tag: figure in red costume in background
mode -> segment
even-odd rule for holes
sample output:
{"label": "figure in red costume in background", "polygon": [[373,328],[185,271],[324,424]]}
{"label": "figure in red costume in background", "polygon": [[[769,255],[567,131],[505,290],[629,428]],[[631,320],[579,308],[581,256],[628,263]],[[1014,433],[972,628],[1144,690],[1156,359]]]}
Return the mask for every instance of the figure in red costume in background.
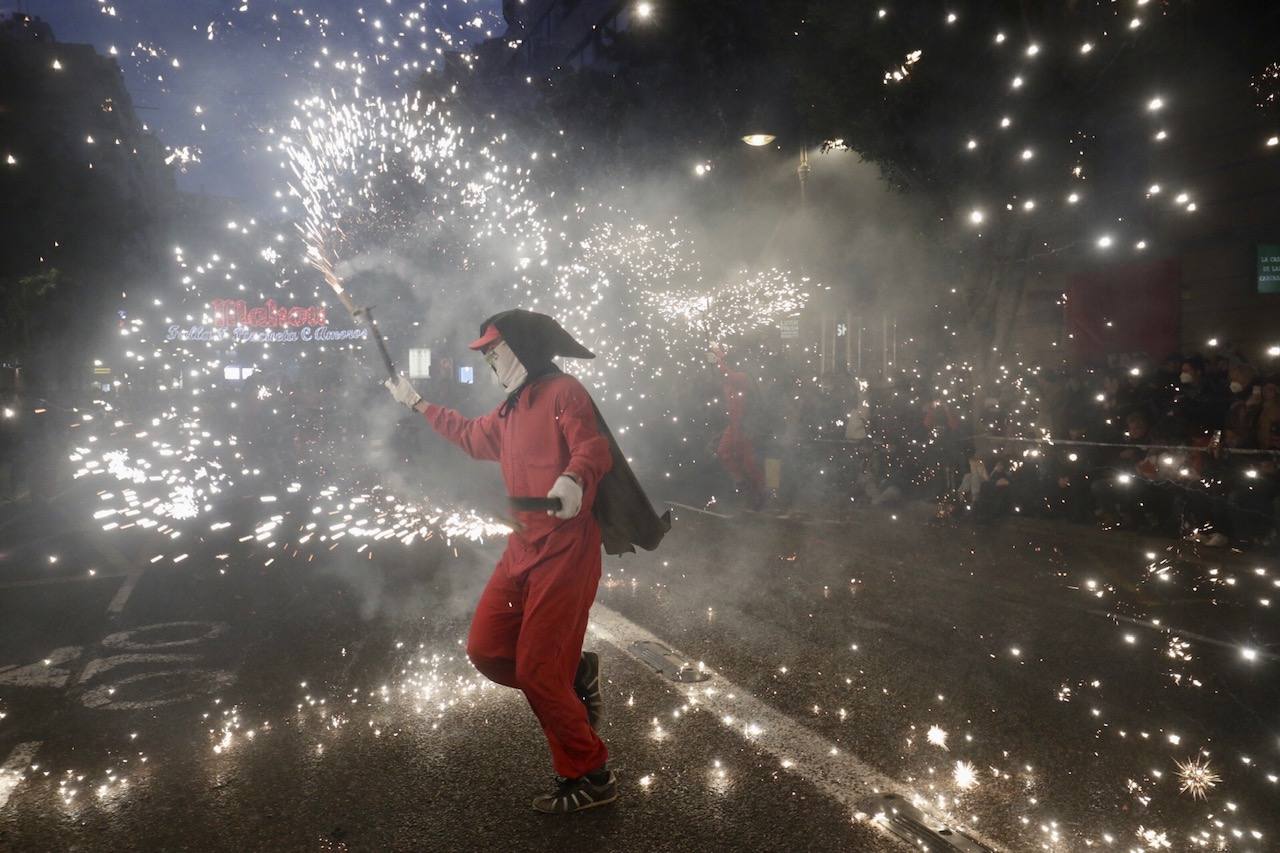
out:
{"label": "figure in red costume in background", "polygon": [[603,709],[599,657],[581,650],[601,571],[602,530],[605,548],[612,554],[633,551],[632,542],[652,550],[669,527],[669,516],[657,518],[583,385],[556,367],[552,357],[591,358],[595,357],[549,316],[516,309],[488,318],[470,348],[481,352],[507,396],[493,412],[475,419],[424,401],[403,376],[385,383],[396,400],[422,414],[435,430],[476,459],[498,461],[509,496],[542,496],[559,501],[559,509],[516,512],[516,528],[478,603],[467,641],[467,654],[477,669],[490,680],[523,691],[544,732],[558,779],[554,790],[533,800],[535,810],[557,815],[614,802],[617,796],[616,776],[607,766],[608,750],[596,731]]}
{"label": "figure in red costume in background", "polygon": [[765,496],[763,476],[758,464],[753,446],[745,431],[744,426],[749,380],[744,372],[729,369],[722,349],[718,347],[711,350],[711,355],[723,374],[723,391],[728,422],[718,444],[716,454],[718,459],[733,481],[736,489],[743,493],[754,510],[763,504]]}

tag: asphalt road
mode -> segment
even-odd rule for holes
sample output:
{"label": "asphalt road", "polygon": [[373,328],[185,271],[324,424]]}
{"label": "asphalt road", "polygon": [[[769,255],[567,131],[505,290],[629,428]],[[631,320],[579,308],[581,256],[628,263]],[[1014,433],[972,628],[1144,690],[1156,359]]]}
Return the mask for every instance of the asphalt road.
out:
{"label": "asphalt road", "polygon": [[[915,800],[928,820],[1009,850],[1278,849],[1277,644],[1269,597],[1280,594],[1271,565],[1239,555],[1198,554],[1120,533],[1021,520],[983,529],[934,518],[926,511],[789,519],[746,513],[727,519],[686,509],[659,553],[608,559],[588,644],[601,652],[609,694],[604,732],[624,789],[617,805],[560,819],[535,814],[528,801],[551,783],[545,743],[520,694],[485,683],[466,662],[461,640],[498,543],[376,541],[363,548],[323,538],[297,544],[309,508],[301,494],[268,509],[245,502],[219,530],[203,517],[167,530],[102,529],[93,492],[74,487],[47,509],[0,517],[0,850],[907,850],[873,815],[886,792]],[[707,681],[681,685],[660,677],[630,650],[636,640],[658,641],[711,674]],[[264,512],[282,516],[277,530],[252,535]]]}

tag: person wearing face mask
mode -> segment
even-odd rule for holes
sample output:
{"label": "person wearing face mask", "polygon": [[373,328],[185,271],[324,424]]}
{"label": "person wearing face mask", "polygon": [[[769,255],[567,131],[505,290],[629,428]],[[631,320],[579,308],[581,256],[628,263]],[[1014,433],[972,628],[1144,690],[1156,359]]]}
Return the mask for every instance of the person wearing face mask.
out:
{"label": "person wearing face mask", "polygon": [[1191,389],[1198,389],[1203,374],[1202,361],[1195,357],[1184,362],[1179,373],[1179,383]]}
{"label": "person wearing face mask", "polygon": [[607,764],[608,750],[596,731],[603,709],[599,659],[595,653],[581,651],[588,617],[601,573],[601,545],[610,555],[634,550],[634,543],[652,551],[671,524],[668,516],[656,516],[585,387],[554,364],[554,356],[590,359],[595,357],[549,316],[516,309],[487,318],[470,348],[480,352],[506,397],[490,414],[474,419],[423,400],[405,377],[385,382],[394,399],[421,414],[436,431],[474,458],[499,462],[509,496],[557,498],[559,509],[515,512],[516,527],[477,605],[465,648],[474,666],[491,681],[522,690],[545,734],[558,780],[552,792],[533,799],[533,807],[542,813],[561,814],[612,803],[618,796],[617,778]]}
{"label": "person wearing face mask", "polygon": [[1230,400],[1230,393],[1222,376],[1212,379],[1206,374],[1204,359],[1196,354],[1183,360],[1179,377],[1179,388],[1171,406],[1171,412],[1190,441],[1203,438],[1222,427]]}
{"label": "person wearing face mask", "polygon": [[1229,393],[1236,399],[1240,399],[1255,383],[1256,373],[1252,366],[1243,360],[1235,360],[1230,363],[1227,374]]}
{"label": "person wearing face mask", "polygon": [[1230,449],[1251,448],[1255,446],[1257,425],[1262,399],[1260,386],[1255,383],[1255,374],[1251,366],[1242,362],[1236,362],[1231,365],[1228,375],[1230,398],[1224,423],[1223,444]]}

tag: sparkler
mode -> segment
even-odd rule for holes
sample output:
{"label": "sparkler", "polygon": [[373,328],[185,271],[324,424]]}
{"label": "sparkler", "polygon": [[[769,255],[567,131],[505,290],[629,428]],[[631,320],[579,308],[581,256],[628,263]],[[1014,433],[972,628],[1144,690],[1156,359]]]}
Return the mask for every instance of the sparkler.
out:
{"label": "sparkler", "polygon": [[372,307],[357,308],[338,277],[330,259],[321,246],[309,247],[308,257],[312,264],[322,275],[353,320],[364,323],[370,331],[375,341],[388,377],[393,380],[397,377],[396,369],[384,338],[373,317]]}

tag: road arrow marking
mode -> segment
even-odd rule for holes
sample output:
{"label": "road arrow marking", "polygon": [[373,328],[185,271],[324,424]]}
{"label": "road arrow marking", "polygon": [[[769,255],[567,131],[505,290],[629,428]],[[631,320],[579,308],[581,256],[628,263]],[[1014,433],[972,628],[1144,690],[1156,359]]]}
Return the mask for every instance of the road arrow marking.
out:
{"label": "road arrow marking", "polygon": [[80,657],[81,648],[76,646],[56,648],[44,660],[24,666],[10,666],[0,667],[0,685],[6,685],[22,687],[47,687],[60,688],[66,684],[71,675],[70,670],[58,666]]}
{"label": "road arrow marking", "polygon": [[118,616],[122,611],[144,571],[140,569],[132,571],[126,575],[124,583],[120,587],[108,605],[107,612],[113,616]]}
{"label": "road arrow marking", "polygon": [[0,767],[0,808],[4,807],[19,783],[25,779],[25,772],[41,745],[40,741],[21,742],[13,748],[4,762]]}

